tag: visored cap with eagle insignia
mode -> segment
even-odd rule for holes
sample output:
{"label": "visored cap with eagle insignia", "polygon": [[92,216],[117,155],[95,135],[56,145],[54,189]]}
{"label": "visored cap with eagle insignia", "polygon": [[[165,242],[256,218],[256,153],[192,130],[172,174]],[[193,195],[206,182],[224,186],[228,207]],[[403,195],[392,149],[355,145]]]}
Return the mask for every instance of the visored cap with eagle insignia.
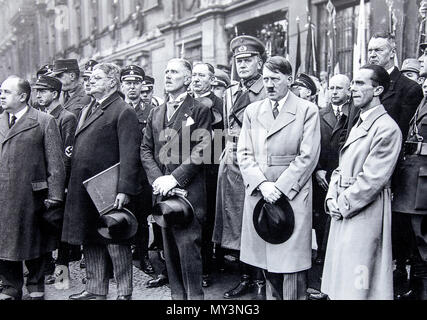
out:
{"label": "visored cap with eagle insignia", "polygon": [[145,74],[144,70],[140,67],[136,65],[130,65],[123,68],[123,69],[121,73],[121,81],[126,81],[124,80],[132,81],[136,81],[138,80],[143,81],[145,76]]}
{"label": "visored cap with eagle insignia", "polygon": [[254,55],[258,55],[258,54],[262,56],[265,52],[265,47],[263,43],[258,39],[254,37],[246,35],[242,35],[235,38],[231,41],[230,45],[230,49],[233,53],[234,58],[242,58],[249,57]]}

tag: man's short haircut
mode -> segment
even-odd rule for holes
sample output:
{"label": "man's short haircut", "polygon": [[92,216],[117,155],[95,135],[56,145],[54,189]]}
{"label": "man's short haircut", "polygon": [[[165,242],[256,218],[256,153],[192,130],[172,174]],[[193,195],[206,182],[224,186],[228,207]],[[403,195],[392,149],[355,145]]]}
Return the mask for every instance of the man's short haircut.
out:
{"label": "man's short haircut", "polygon": [[364,69],[373,71],[372,74],[371,79],[375,87],[377,86],[381,86],[385,89],[384,90],[381,96],[385,94],[388,90],[390,86],[390,80],[391,82],[390,76],[386,70],[382,67],[377,65],[369,64],[363,66],[359,69]]}
{"label": "man's short haircut", "polygon": [[169,61],[169,62],[173,61],[177,61],[177,62],[181,63],[181,64],[190,74],[191,76],[192,72],[192,65],[188,60],[180,58],[174,58],[170,60]]}
{"label": "man's short haircut", "polygon": [[100,63],[96,65],[95,65],[93,69],[93,71],[100,69],[106,74],[108,78],[113,79],[116,81],[116,88],[118,89],[120,85],[121,81],[120,80],[121,71],[120,67],[115,64],[111,63]]}
{"label": "man's short haircut", "polygon": [[264,63],[264,67],[268,69],[273,72],[279,72],[285,75],[292,75],[292,67],[289,61],[285,58],[281,56],[273,56],[268,58],[266,62]]}
{"label": "man's short haircut", "polygon": [[213,75],[215,74],[215,69],[210,63],[204,62],[198,62],[194,64],[194,67],[198,65],[206,65],[210,73]]}
{"label": "man's short haircut", "polygon": [[26,80],[15,75],[14,75],[7,77],[10,79],[17,79],[17,85],[19,92],[19,94],[25,93],[26,95],[26,101],[24,102],[28,103],[30,99],[31,95],[31,86],[29,82],[29,81]]}
{"label": "man's short haircut", "polygon": [[396,47],[396,43],[395,36],[392,34],[388,32],[378,32],[373,35],[372,35],[371,39],[378,39],[376,38],[386,39],[388,43],[389,43],[392,48],[394,48]]}

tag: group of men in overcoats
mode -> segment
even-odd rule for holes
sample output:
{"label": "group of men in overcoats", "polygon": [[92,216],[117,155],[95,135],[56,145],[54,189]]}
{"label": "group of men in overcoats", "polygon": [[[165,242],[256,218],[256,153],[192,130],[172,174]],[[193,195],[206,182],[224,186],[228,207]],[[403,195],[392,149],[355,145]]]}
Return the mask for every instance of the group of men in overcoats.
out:
{"label": "group of men in overcoats", "polygon": [[[307,298],[307,272],[312,266],[312,242],[313,212],[319,217],[318,259],[324,261],[321,294],[315,298],[346,299],[393,299],[393,257],[399,270],[402,259],[392,245],[406,233],[416,240],[419,266],[413,274],[421,277],[425,273],[426,249],[425,161],[426,152],[423,120],[427,112],[419,85],[402,75],[394,65],[395,46],[393,37],[376,33],[369,42],[369,63],[356,72],[352,81],[342,74],[329,79],[330,103],[320,110],[315,104],[315,84],[309,76],[302,74],[293,82],[291,63],[280,55],[266,58],[264,43],[251,36],[238,36],[229,44],[240,81],[231,84],[224,92],[223,100],[214,94],[218,70],[208,63],[192,64],[182,58],[169,60],[164,75],[166,102],[158,106],[151,105],[150,90],[143,94],[146,83],[155,83],[140,67],[131,64],[122,70],[114,64],[92,62],[87,64],[82,83],[76,59],[58,60],[47,74],[39,76],[33,88],[40,111],[30,106],[31,88],[28,81],[12,76],[2,82],[0,100],[4,111],[0,118],[0,181],[2,208],[0,230],[0,275],[2,282],[1,299],[22,299],[23,261],[28,269],[27,286],[29,299],[43,299],[46,258],[59,246],[65,266],[70,260],[70,245],[83,248],[86,266],[86,286],[84,291],[70,296],[71,300],[102,300],[107,298],[110,275],[113,271],[117,284],[117,300],[130,300],[133,292],[131,238],[117,239],[104,237],[99,231],[100,215],[99,208],[87,189],[87,181],[119,164],[116,190],[111,210],[139,221],[134,243],[144,273],[155,273],[148,257],[148,215],[152,214],[160,227],[165,261],[161,274],[147,285],[153,287],[169,282],[173,299],[204,299],[203,287],[209,286],[213,251],[219,260],[221,248],[233,252],[239,259],[241,281],[223,295],[225,299],[236,298],[255,289],[258,298],[295,300]],[[49,214],[60,207],[63,211],[59,237],[45,229]],[[32,166],[21,160],[31,158]]]}

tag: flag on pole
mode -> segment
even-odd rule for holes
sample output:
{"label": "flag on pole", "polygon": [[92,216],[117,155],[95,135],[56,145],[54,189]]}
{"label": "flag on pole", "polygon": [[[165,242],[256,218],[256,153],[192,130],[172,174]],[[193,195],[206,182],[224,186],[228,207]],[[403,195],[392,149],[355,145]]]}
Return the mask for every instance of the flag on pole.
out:
{"label": "flag on pole", "polygon": [[360,0],[359,12],[357,32],[357,38],[356,42],[354,46],[353,67],[353,74],[363,66],[366,62],[366,28],[365,5],[365,0]]}
{"label": "flag on pole", "polygon": [[328,77],[329,79],[332,75],[336,74],[334,69],[336,66],[336,11],[335,7],[330,0],[329,0],[326,6],[326,8],[329,14],[328,25],[328,29],[327,33],[329,45],[328,48],[328,68],[327,66]]}
{"label": "flag on pole", "polygon": [[297,76],[301,63],[301,49],[300,30],[300,23],[299,25],[300,20],[298,16],[296,19],[297,25],[297,44],[296,53],[295,72],[295,77]]}
{"label": "flag on pole", "polygon": [[313,39],[311,23],[311,16],[308,6],[307,9],[307,18],[308,22],[307,33],[306,45],[305,58],[305,73],[310,74],[308,75],[313,75],[313,46]]}

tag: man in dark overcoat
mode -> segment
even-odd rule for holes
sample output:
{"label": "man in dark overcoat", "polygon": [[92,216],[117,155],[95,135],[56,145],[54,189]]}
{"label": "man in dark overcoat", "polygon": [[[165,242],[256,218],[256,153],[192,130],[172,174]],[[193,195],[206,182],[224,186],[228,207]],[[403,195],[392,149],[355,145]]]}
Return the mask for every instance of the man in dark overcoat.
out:
{"label": "man in dark overcoat", "polygon": [[[36,83],[33,87],[36,92],[36,97],[38,105],[42,107],[45,112],[52,115],[56,121],[60,132],[63,149],[63,155],[66,174],[66,183],[64,187],[68,184],[69,176],[71,168],[71,158],[75,132],[77,125],[77,119],[75,115],[63,108],[59,101],[62,85],[62,84],[58,79],[44,75],[40,75]],[[58,256],[56,261],[56,265],[65,267],[68,271],[68,265],[70,258],[70,249],[69,245],[65,243],[61,243],[58,250]],[[67,278],[69,273],[63,274],[64,272],[63,268],[57,267],[55,272],[49,268],[46,269],[48,274],[46,281],[47,284],[51,284],[55,282],[55,275]],[[52,257],[50,256],[50,261],[53,261]]]}
{"label": "man in dark overcoat", "polygon": [[[133,202],[135,211],[138,221],[138,230],[135,237],[136,255],[136,259],[140,261],[140,269],[147,274],[153,274],[154,270],[148,255],[148,250],[149,232],[147,218],[151,212],[152,198],[152,189],[148,181],[144,170],[140,170],[140,181],[142,192],[136,196]],[[121,73],[122,91],[125,96],[125,100],[135,111],[137,115],[139,124],[139,131],[142,137],[144,133],[150,111],[153,107],[152,104],[144,104],[141,99],[141,92],[145,74],[144,70],[140,67],[136,65],[129,65],[124,68]]]}
{"label": "man in dark overcoat", "polygon": [[[187,93],[187,88],[191,82],[192,65],[187,61],[182,59],[172,59],[168,63],[165,73],[165,88],[169,96],[167,103],[153,109],[150,114],[141,148],[141,159],[149,181],[152,185],[155,194],[165,196],[175,187],[185,189],[188,193],[187,198],[194,208],[194,217],[187,226],[169,226],[162,229],[164,251],[172,298],[176,300],[199,300],[204,298],[202,283],[201,240],[203,227],[206,220],[206,184],[202,158],[210,148],[211,138],[211,116],[210,109],[196,101]],[[192,137],[191,141],[185,140],[190,138],[196,130],[204,136],[199,139]],[[158,196],[157,201],[162,198]]]}
{"label": "man in dark overcoat", "polygon": [[349,111],[352,107],[351,102],[350,81],[347,76],[339,74],[332,77],[329,82],[330,103],[319,111],[321,134],[321,151],[318,164],[314,174],[313,193],[313,207],[314,213],[313,218],[313,224],[318,226],[317,231],[315,227],[318,248],[315,264],[323,264],[326,247],[330,218],[325,212],[324,207],[324,202],[326,195],[332,172],[338,167],[339,161],[339,142],[340,136],[345,124]]}
{"label": "man in dark overcoat", "polygon": [[64,196],[65,174],[62,144],[58,128],[53,117],[28,106],[31,90],[30,84],[25,80],[15,77],[10,77],[2,83],[0,99],[5,112],[0,116],[0,266],[0,278],[3,284],[0,300],[8,300],[21,299],[24,280],[22,263],[24,260],[28,270],[26,286],[29,292],[29,299],[44,299],[44,276],[45,254],[58,248],[56,238],[42,231],[43,213],[49,207],[60,205]]}
{"label": "man in dark overcoat", "polygon": [[212,116],[213,141],[211,149],[211,163],[205,165],[206,175],[207,205],[207,222],[203,230],[202,241],[203,280],[203,287],[209,287],[212,280],[210,276],[213,262],[213,246],[212,237],[215,219],[217,182],[219,165],[219,157],[224,147],[222,131],[224,127],[223,118],[223,103],[221,99],[217,97],[213,91],[212,85],[215,80],[215,70],[213,66],[208,63],[198,63],[193,67],[192,84],[192,88],[194,93],[195,99],[208,106],[211,110]]}
{"label": "man in dark overcoat", "polygon": [[108,266],[108,257],[110,255],[118,288],[118,300],[131,300],[132,290],[132,257],[130,244],[125,241],[106,240],[99,235],[97,231],[98,212],[83,184],[84,181],[120,162],[120,170],[115,207],[120,209],[129,202],[129,197],[138,194],[140,190],[138,182],[139,173],[141,166],[139,159],[139,148],[141,141],[136,113],[120,96],[118,92],[120,84],[120,68],[113,64],[102,63],[95,66],[91,78],[91,93],[96,100],[82,111],[75,137],[72,159],[72,166],[65,208],[62,240],[71,244],[82,245],[86,263],[87,282],[85,290],[79,294],[71,295],[70,299],[81,300],[105,299],[108,292],[109,273]]}

